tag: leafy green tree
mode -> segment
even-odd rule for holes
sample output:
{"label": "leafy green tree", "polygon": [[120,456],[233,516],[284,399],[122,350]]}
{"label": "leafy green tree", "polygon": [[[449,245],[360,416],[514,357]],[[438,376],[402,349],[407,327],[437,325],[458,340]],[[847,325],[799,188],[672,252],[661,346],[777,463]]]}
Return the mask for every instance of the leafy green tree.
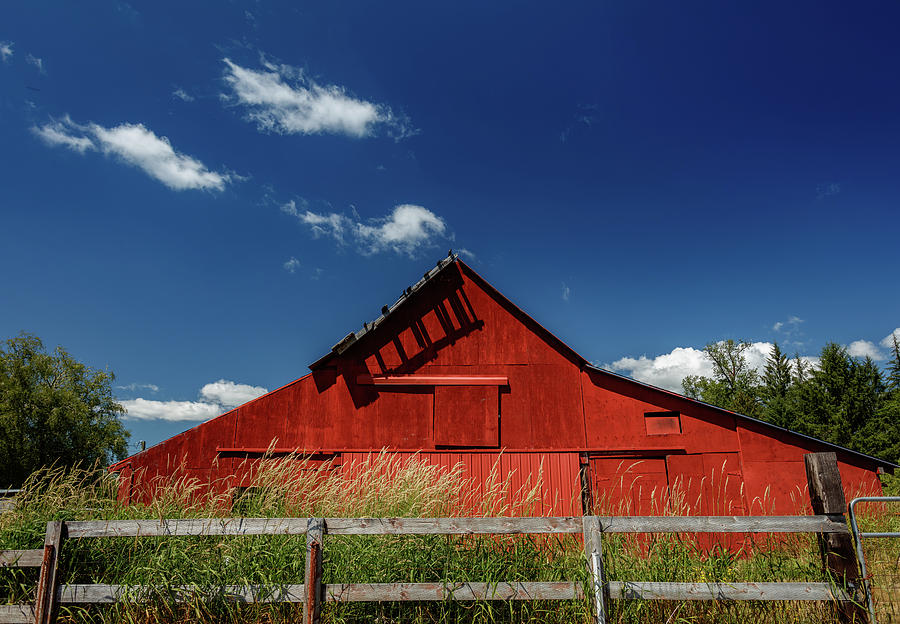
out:
{"label": "leafy green tree", "polygon": [[705,351],[713,366],[713,377],[689,376],[683,380],[682,385],[686,395],[740,413],[756,417],[760,416],[760,408],[758,386],[758,373],[748,364],[744,352],[752,345],[744,341],[736,342],[730,339],[719,342],[707,344]]}
{"label": "leafy green tree", "polygon": [[110,385],[115,376],[108,371],[96,370],[78,362],[60,346],[52,353],[47,353],[41,340],[33,335],[23,333],[0,344],[0,487],[20,485],[33,470],[50,465],[88,465],[98,462],[105,464],[126,456],[129,434],[118,417],[125,411],[113,398]]}

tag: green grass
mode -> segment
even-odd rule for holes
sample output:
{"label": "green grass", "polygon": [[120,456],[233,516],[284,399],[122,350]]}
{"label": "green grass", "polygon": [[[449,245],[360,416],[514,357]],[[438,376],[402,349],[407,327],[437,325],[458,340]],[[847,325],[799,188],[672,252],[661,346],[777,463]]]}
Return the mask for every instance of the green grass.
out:
{"label": "green grass", "polygon": [[[146,518],[199,518],[241,515],[252,517],[433,517],[459,515],[465,509],[472,515],[528,515],[540,493],[540,474],[515,493],[495,474],[480,494],[458,471],[445,471],[416,459],[406,461],[383,453],[367,464],[350,467],[312,466],[297,457],[266,460],[254,476],[254,484],[235,501],[226,487],[213,488],[219,494],[204,494],[200,484],[181,478],[157,484],[157,498],[150,504],[121,505],[116,499],[116,484],[104,471],[52,470],[35,475],[27,482],[14,510],[0,515],[0,549],[40,547],[49,520],[108,520]],[[304,582],[305,536],[67,539],[62,550],[61,582],[151,585],[159,588],[149,603],[63,608],[62,619],[74,622],[294,622],[301,616],[298,605],[235,605],[220,598],[177,606],[166,599],[168,589],[188,585],[212,591],[223,585],[264,585],[273,587]],[[324,554],[325,583],[481,581],[587,581],[582,543],[576,536],[326,536]],[[739,555],[688,535],[631,536],[612,534],[604,536],[604,555],[610,580],[711,582],[823,580],[815,536],[798,535],[746,540]],[[587,601],[446,603],[328,603],[323,611],[325,622],[589,622],[591,610]],[[829,606],[813,603],[745,603],[614,601],[611,621],[624,623],[727,622],[826,622],[833,618]],[[0,603],[33,600],[37,570],[1,569]],[[896,525],[897,515],[877,511],[867,516],[865,530]],[[883,574],[890,574],[890,553],[880,544],[867,544],[875,553]],[[881,602],[891,605],[882,591]]]}

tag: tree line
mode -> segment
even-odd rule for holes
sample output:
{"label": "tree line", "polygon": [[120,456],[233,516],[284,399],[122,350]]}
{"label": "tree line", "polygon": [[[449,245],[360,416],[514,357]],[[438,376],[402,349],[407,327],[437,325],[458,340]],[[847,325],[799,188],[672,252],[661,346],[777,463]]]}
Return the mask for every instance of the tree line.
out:
{"label": "tree line", "polygon": [[707,345],[704,351],[714,367],[712,377],[690,375],[681,383],[687,396],[807,435],[895,463],[900,463],[900,342],[894,333],[890,361],[884,373],[869,356],[862,359],[851,357],[844,347],[833,342],[825,345],[815,367],[798,355],[790,358],[774,343],[761,372],[750,365],[746,356],[750,342],[727,340]]}

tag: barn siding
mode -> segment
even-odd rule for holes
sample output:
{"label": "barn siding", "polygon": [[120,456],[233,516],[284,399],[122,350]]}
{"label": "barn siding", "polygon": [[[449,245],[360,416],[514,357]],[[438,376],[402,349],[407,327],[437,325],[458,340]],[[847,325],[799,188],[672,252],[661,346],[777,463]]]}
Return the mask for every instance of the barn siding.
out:
{"label": "barn siding", "polygon": [[[131,492],[153,478],[173,474],[178,466],[201,479],[220,480],[217,488],[245,481],[261,449],[273,447],[305,451],[326,450],[354,458],[359,450],[419,451],[428,461],[449,468],[459,461],[478,483],[483,483],[498,456],[502,472],[518,488],[523,478],[543,465],[546,484],[535,512],[571,513],[581,509],[581,495],[572,492],[579,485],[579,457],[589,455],[595,500],[618,478],[613,467],[630,456],[629,473],[671,491],[676,482],[689,490],[692,513],[793,513],[807,502],[802,454],[830,449],[827,445],[587,366],[585,361],[497,292],[463,263],[455,262],[430,279],[416,293],[341,354],[320,361],[312,373],[118,464]],[[388,375],[473,375],[506,377],[509,385],[489,387],[381,386],[357,383],[357,377]],[[847,494],[880,491],[875,461],[842,451],[838,456]],[[653,434],[645,422],[646,413],[677,412],[676,426],[669,422],[668,433]],[[621,491],[619,495],[641,510],[653,502],[645,496]],[[479,451],[472,447],[497,447],[505,453]],[[250,453],[219,453],[220,449],[244,449]],[[237,471],[239,479],[225,479]]]}

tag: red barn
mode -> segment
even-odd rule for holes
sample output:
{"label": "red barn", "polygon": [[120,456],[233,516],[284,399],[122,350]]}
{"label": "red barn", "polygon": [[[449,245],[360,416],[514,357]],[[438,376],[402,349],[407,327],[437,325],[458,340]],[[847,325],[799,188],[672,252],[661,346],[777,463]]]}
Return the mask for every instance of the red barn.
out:
{"label": "red barn", "polygon": [[442,260],[377,319],[338,342],[329,353],[312,363],[308,375],[116,464],[123,498],[129,499],[155,476],[165,476],[181,463],[189,475],[209,481],[232,474],[247,459],[260,458],[272,446],[277,454],[295,451],[344,465],[380,449],[418,455],[429,462],[450,467],[462,462],[468,475],[482,480],[497,461],[502,475],[516,482],[542,471],[543,503],[535,512],[578,515],[590,501],[625,502],[633,514],[652,513],[655,500],[677,490],[690,511],[704,514],[793,513],[807,504],[804,453],[835,451],[847,494],[881,492],[877,474],[895,465],[596,368],[536,322],[457,257]]}

